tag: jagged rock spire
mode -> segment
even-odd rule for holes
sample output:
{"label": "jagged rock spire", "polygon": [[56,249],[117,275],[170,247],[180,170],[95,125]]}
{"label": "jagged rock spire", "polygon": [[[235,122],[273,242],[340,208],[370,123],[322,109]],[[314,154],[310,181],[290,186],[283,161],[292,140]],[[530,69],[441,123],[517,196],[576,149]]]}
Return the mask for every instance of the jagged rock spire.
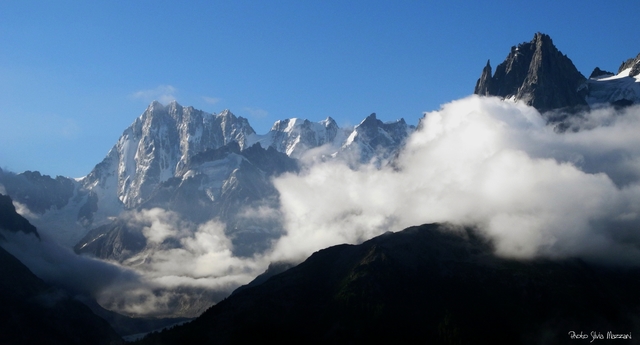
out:
{"label": "jagged rock spire", "polygon": [[523,43],[513,47],[504,62],[497,66],[495,73],[492,77],[489,63],[485,66],[474,90],[474,94],[493,96],[522,101],[533,106],[542,112],[553,109],[586,105],[585,99],[578,94],[577,89],[586,79],[576,68],[570,59],[556,48],[548,35],[541,33],[536,33],[532,41]]}
{"label": "jagged rock spire", "polygon": [[492,79],[492,69],[490,64],[490,60],[488,60],[486,65],[483,69],[480,79],[477,81],[475,89],[473,94],[486,95],[490,95],[488,92],[492,89],[491,85]]}

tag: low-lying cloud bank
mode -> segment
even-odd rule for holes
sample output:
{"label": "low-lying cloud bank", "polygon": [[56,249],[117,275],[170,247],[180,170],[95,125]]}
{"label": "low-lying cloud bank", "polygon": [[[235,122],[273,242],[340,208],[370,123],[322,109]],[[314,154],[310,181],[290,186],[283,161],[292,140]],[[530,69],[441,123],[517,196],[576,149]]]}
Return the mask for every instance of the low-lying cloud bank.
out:
{"label": "low-lying cloud bank", "polygon": [[497,99],[473,96],[444,105],[439,111],[427,113],[418,129],[410,138],[394,165],[377,170],[366,166],[354,171],[337,162],[316,164],[300,175],[289,174],[274,180],[280,193],[287,234],[274,245],[273,257],[302,259],[314,251],[338,243],[356,243],[390,230],[396,231],[412,225],[433,222],[448,222],[464,225],[477,225],[495,244],[498,255],[518,258],[575,256],[621,263],[639,263],[640,155],[640,108],[633,107],[618,111],[608,108],[578,115],[572,121],[570,130],[560,134],[552,129],[534,108]]}
{"label": "low-lying cloud bank", "polygon": [[132,227],[142,229],[142,233],[147,240],[147,249],[123,261],[121,265],[133,270],[144,277],[146,284],[123,290],[115,284],[100,294],[98,301],[105,306],[131,315],[144,315],[167,316],[179,311],[185,316],[194,316],[204,311],[213,301],[217,301],[225,297],[238,286],[249,282],[268,267],[259,257],[249,258],[241,258],[234,256],[232,242],[225,233],[225,225],[215,220],[198,225],[183,220],[175,213],[157,208],[135,212],[131,212],[125,217]]}
{"label": "low-lying cloud bank", "polygon": [[[428,113],[393,164],[382,168],[366,165],[357,167],[344,161],[313,162],[300,174],[285,174],[275,179],[274,183],[280,194],[281,209],[263,208],[245,210],[246,216],[271,222],[281,217],[286,233],[271,244],[271,249],[250,257],[238,257],[233,254],[233,244],[222,223],[215,221],[195,225],[168,211],[157,209],[130,212],[124,217],[131,226],[139,228],[147,241],[147,249],[119,263],[105,263],[49,248],[43,260],[27,249],[29,265],[53,281],[63,282],[71,277],[104,306],[126,314],[160,316],[195,315],[265,270],[269,263],[275,261],[302,261],[316,250],[342,243],[358,243],[388,231],[399,231],[409,226],[438,221],[477,226],[495,245],[497,255],[520,258],[575,256],[606,263],[639,265],[640,259],[640,106],[617,110],[605,108],[571,117],[567,123],[569,130],[561,134],[553,130],[534,108],[497,99],[472,96],[445,105],[438,111]],[[87,284],[94,276],[100,279],[96,284]]]}

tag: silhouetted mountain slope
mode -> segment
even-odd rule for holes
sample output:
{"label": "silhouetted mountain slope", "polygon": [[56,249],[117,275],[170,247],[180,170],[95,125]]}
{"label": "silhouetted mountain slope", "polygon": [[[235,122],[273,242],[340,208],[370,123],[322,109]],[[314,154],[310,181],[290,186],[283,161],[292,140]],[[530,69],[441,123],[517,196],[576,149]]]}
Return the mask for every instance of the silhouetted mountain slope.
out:
{"label": "silhouetted mountain slope", "polygon": [[[37,277],[23,264],[16,258],[0,246],[0,344],[118,344],[122,342],[120,338],[106,321],[92,313],[88,307],[78,301],[74,300],[61,290],[52,287]],[[38,236],[36,228],[16,212],[10,197],[0,194],[0,227],[3,231],[32,233]]]}
{"label": "silhouetted mountain slope", "polygon": [[637,316],[640,309],[640,275],[639,271],[593,266],[577,259],[520,261],[494,257],[491,246],[471,229],[452,229],[446,225],[432,224],[409,228],[397,233],[388,233],[358,245],[339,245],[319,251],[299,265],[272,277],[261,284],[244,288],[208,310],[192,323],[146,337],[143,344],[222,344],[275,343],[320,344],[353,343],[507,344],[568,343],[570,330],[627,333],[640,328]]}
{"label": "silhouetted mountain slope", "polygon": [[119,335],[125,337],[149,332],[162,329],[183,322],[191,320],[187,318],[139,318],[131,317],[116,313],[103,308],[93,299],[80,297],[80,301],[91,309],[93,313],[107,321]]}
{"label": "silhouetted mountain slope", "polygon": [[20,231],[29,234],[34,234],[38,238],[40,238],[36,228],[26,219],[16,212],[15,207],[10,196],[0,194],[0,228],[12,232],[16,232]]}
{"label": "silhouetted mountain slope", "polygon": [[0,246],[0,344],[118,344],[122,343],[120,338],[106,321],[93,314],[90,309],[83,304],[71,298],[60,290],[51,287],[30,272],[28,268]]}

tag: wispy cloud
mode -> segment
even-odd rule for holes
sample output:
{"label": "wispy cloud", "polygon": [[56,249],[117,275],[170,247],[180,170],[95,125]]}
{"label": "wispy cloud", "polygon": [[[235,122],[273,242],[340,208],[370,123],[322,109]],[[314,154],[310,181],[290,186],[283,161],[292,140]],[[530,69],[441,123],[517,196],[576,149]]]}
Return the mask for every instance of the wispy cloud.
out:
{"label": "wispy cloud", "polygon": [[66,119],[65,119],[61,122],[61,126],[58,132],[62,135],[61,136],[68,139],[73,138],[82,130],[75,120],[68,118]]}
{"label": "wispy cloud", "polygon": [[265,110],[260,108],[254,107],[246,107],[242,109],[247,113],[248,113],[249,117],[256,119],[259,119],[267,117],[269,113]]}
{"label": "wispy cloud", "polygon": [[[195,224],[182,219],[176,213],[158,208],[133,212],[127,214],[129,227],[133,229],[140,229],[150,246],[142,252],[123,261],[122,264],[143,279],[145,284],[140,284],[132,289],[129,285],[114,284],[102,290],[98,297],[99,302],[106,307],[129,314],[161,316],[172,316],[182,304],[181,312],[183,316],[196,316],[203,311],[197,308],[212,304],[239,286],[247,283],[266,269],[268,263],[257,258],[243,258],[234,256],[232,252],[233,246],[231,240],[224,232],[225,225],[215,220],[200,224]],[[168,247],[162,243],[169,239],[181,245],[177,247]],[[199,303],[193,303],[194,298],[200,299]]]}
{"label": "wispy cloud", "polygon": [[141,90],[135,92],[131,94],[131,97],[135,99],[140,99],[146,102],[150,102],[156,100],[164,104],[166,104],[172,101],[176,100],[176,94],[178,90],[174,87],[170,85],[160,85],[153,89]]}
{"label": "wispy cloud", "polygon": [[215,104],[219,103],[222,99],[220,98],[214,97],[202,96],[202,99],[207,103],[211,104]]}

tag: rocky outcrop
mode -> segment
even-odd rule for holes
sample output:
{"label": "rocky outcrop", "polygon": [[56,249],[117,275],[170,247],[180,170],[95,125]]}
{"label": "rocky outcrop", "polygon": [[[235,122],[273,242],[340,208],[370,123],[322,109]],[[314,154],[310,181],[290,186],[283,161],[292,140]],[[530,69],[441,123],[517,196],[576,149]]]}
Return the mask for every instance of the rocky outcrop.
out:
{"label": "rocky outcrop", "polygon": [[630,68],[629,76],[632,77],[636,76],[636,75],[640,74],[640,54],[639,54],[634,58],[632,58],[628,59],[622,63],[618,70],[618,74],[619,74],[623,71]]}
{"label": "rocky outcrop", "polygon": [[493,76],[491,74],[491,67],[488,62],[484,68],[475,88],[474,93],[479,95],[496,96],[511,100],[524,102],[543,112],[554,109],[586,105],[584,98],[579,95],[577,91],[586,78],[577,70],[570,59],[556,48],[548,34],[536,33],[532,41],[512,47],[510,52],[505,61],[498,65]]}

